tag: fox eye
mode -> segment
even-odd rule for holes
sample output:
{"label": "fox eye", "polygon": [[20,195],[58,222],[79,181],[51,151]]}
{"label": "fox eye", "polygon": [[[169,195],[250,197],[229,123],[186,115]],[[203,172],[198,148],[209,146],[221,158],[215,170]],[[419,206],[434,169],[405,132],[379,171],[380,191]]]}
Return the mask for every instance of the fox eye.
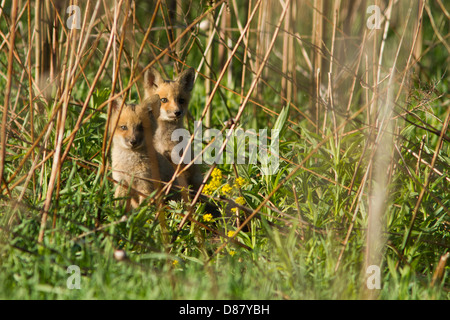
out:
{"label": "fox eye", "polygon": [[120,129],[124,131],[126,131],[128,129],[126,125],[122,125],[121,127],[120,125]]}
{"label": "fox eye", "polygon": [[167,103],[168,101],[168,99],[166,98],[162,98],[161,101],[163,103]]}
{"label": "fox eye", "polygon": [[185,99],[181,98],[179,100],[178,98],[178,102],[181,104],[184,104],[185,103]]}

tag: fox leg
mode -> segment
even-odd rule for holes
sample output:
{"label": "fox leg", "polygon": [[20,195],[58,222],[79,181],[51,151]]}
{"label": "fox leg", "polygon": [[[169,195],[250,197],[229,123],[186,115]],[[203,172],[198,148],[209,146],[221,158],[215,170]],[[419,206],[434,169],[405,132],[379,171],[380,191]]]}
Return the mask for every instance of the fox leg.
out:
{"label": "fox leg", "polygon": [[135,189],[140,192],[135,192],[135,197],[132,198],[136,201],[135,202],[136,206],[132,206],[135,208],[144,202],[152,192],[154,190],[153,185],[150,181],[145,180],[137,178],[135,185]]}
{"label": "fox leg", "polygon": [[131,191],[129,195],[128,191],[128,187],[125,184],[121,183],[117,186],[114,196],[116,198],[125,198],[124,200],[120,200],[119,202],[119,206],[123,206],[125,200],[126,207],[125,208],[125,212],[129,212],[134,205],[133,197],[131,196],[133,192]]}

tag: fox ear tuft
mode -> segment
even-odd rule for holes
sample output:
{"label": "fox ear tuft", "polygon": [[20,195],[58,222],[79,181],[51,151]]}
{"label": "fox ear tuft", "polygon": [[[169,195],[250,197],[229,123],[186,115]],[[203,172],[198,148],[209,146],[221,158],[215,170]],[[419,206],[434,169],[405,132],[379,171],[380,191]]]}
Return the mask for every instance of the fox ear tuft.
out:
{"label": "fox ear tuft", "polygon": [[189,68],[181,73],[178,78],[177,80],[181,85],[183,89],[189,92],[193,90],[195,77],[195,72],[193,68]]}
{"label": "fox ear tuft", "polygon": [[146,97],[142,104],[142,110],[145,112],[156,112],[159,110],[161,102],[160,101],[159,95],[155,94],[151,94],[150,96]]}
{"label": "fox ear tuft", "polygon": [[125,108],[126,104],[124,104],[122,98],[117,98],[111,101],[110,100],[111,110],[111,119],[109,125],[109,130],[108,128],[109,134],[112,134],[114,131],[115,126],[119,111],[122,104],[125,106],[122,108]]}
{"label": "fox ear tuft", "polygon": [[159,95],[155,94],[152,94],[146,99],[151,106],[152,110],[154,108],[159,108],[161,104]]}
{"label": "fox ear tuft", "polygon": [[155,88],[157,88],[163,81],[163,77],[162,79],[161,74],[154,68],[152,67],[146,71],[144,75],[144,87],[146,92],[150,92]]}
{"label": "fox ear tuft", "polygon": [[111,101],[111,108],[112,112],[117,112],[120,108],[123,103],[123,99],[121,98],[117,98]]}

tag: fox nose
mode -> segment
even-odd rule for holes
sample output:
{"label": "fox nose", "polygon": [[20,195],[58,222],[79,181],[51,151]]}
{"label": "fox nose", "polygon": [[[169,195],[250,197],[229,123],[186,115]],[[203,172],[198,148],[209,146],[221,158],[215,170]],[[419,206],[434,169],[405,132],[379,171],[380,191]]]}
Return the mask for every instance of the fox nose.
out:
{"label": "fox nose", "polygon": [[178,110],[174,112],[174,113],[176,117],[180,117],[183,113],[182,110]]}
{"label": "fox nose", "polygon": [[136,139],[131,139],[130,142],[131,146],[134,147],[137,145],[138,145],[138,140]]}

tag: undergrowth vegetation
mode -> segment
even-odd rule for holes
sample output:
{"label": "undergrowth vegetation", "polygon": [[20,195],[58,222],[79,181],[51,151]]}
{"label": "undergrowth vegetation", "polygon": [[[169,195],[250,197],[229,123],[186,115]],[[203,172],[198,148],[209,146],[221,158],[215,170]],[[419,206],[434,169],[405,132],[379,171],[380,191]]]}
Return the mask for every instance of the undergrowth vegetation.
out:
{"label": "undergrowth vegetation", "polygon": [[[449,251],[450,245],[450,137],[449,52],[449,6],[445,1],[350,1],[346,0],[282,1],[59,1],[12,1],[0,8],[0,73],[1,103],[0,178],[0,299],[448,299],[450,295]],[[203,129],[217,129],[215,156],[226,139],[227,129],[255,132],[258,137],[267,128],[269,157],[278,161],[277,170],[268,176],[264,170],[262,149],[258,149],[254,163],[250,146],[245,144],[245,153],[235,145],[235,157],[243,157],[245,163],[202,163],[205,182],[202,198],[194,201],[195,192],[187,202],[167,199],[159,205],[157,190],[137,209],[128,212],[113,195],[117,186],[112,179],[105,128],[110,100],[118,95],[137,103],[142,100],[142,73],[151,64],[171,78],[189,66],[195,68],[197,76],[186,124],[192,134],[195,129],[194,121],[202,121]],[[366,10],[372,3],[380,7],[380,28],[371,28],[366,22],[374,17]],[[68,22],[77,12],[65,11],[71,3],[80,6],[81,27],[71,29]],[[76,266],[81,278],[77,279],[68,266]],[[211,139],[204,136],[203,149],[208,150]],[[213,205],[220,209],[219,215],[207,210]]]}

